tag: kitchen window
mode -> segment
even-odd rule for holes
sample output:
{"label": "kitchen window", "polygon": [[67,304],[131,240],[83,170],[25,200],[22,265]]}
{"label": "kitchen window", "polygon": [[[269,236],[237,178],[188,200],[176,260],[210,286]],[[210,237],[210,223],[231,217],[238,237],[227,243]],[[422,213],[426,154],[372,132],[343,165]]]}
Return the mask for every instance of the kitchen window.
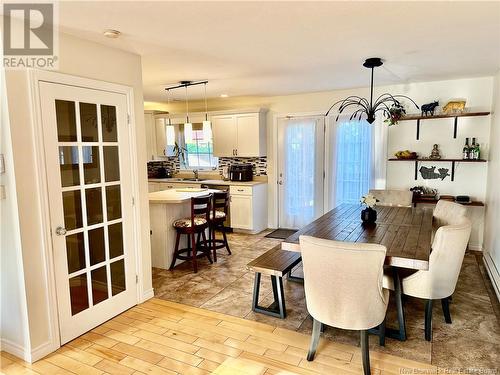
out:
{"label": "kitchen window", "polygon": [[182,125],[180,131],[185,149],[185,164],[182,159],[180,160],[181,168],[186,169],[213,169],[218,167],[218,158],[213,156],[213,139],[204,139],[204,134],[202,130],[202,124],[193,123],[192,141],[191,139],[188,143],[184,138],[184,130]]}

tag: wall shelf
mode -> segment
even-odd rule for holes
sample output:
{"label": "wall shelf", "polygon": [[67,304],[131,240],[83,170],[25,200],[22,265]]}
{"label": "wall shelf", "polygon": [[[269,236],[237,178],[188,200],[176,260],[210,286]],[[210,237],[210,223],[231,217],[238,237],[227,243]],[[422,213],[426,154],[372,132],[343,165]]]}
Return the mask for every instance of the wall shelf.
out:
{"label": "wall shelf", "polygon": [[[412,202],[415,208],[417,206],[416,205],[420,203],[423,204],[437,204],[438,200],[436,199],[430,199],[420,198],[414,197],[413,202]],[[483,207],[484,203],[480,201],[472,201],[469,203],[463,203],[457,202],[454,200],[441,198],[441,199],[461,204],[466,206]]]}
{"label": "wall shelf", "polygon": [[415,172],[414,176],[416,181],[418,178],[418,163],[421,162],[437,163],[446,162],[451,163],[452,166],[451,171],[451,181],[454,181],[456,163],[466,162],[467,163],[484,163],[488,161],[481,159],[476,160],[460,159],[425,159],[421,158],[413,159],[405,159],[391,158],[387,161],[399,161],[414,162],[415,166]]}
{"label": "wall shelf", "polygon": [[431,116],[424,116],[417,114],[411,114],[403,117],[398,121],[407,121],[416,120],[417,130],[416,135],[416,139],[419,140],[420,134],[420,120],[428,120],[448,118],[454,118],[454,132],[453,138],[457,138],[457,134],[458,120],[459,117],[472,117],[485,116],[490,115],[490,112],[461,112],[463,113],[447,114],[438,114]]}

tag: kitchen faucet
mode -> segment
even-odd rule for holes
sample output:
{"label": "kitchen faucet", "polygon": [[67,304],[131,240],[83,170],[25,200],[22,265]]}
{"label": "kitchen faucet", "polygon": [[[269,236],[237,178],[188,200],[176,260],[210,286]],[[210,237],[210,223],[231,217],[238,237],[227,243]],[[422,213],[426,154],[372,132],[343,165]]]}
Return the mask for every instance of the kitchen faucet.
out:
{"label": "kitchen faucet", "polygon": [[196,168],[194,171],[193,169],[194,176],[197,181],[199,178],[199,172]]}

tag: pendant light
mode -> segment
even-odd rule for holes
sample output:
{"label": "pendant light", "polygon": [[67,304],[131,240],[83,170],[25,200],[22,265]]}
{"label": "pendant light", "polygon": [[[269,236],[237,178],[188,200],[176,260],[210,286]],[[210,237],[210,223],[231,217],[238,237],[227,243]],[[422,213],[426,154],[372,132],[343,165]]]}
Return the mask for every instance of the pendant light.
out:
{"label": "pendant light", "polygon": [[185,143],[192,143],[192,139],[193,133],[192,123],[189,120],[189,108],[188,101],[187,88],[187,84],[185,87],[186,107],[186,122],[184,125],[184,131]]}
{"label": "pendant light", "polygon": [[168,116],[168,123],[166,126],[166,145],[169,146],[175,146],[175,131],[174,127],[171,123],[170,106],[169,108],[170,98],[170,91],[167,91],[167,96]]}
{"label": "pendant light", "polygon": [[363,66],[371,70],[370,101],[364,98],[354,95],[348,97],[335,103],[330,107],[325,116],[327,116],[334,107],[339,104],[337,120],[342,112],[347,108],[353,106],[355,110],[351,115],[349,120],[366,118],[366,121],[371,124],[375,121],[376,112],[380,112],[384,117],[389,118],[391,117],[391,111],[398,110],[404,113],[404,107],[399,98],[407,99],[419,109],[418,105],[410,98],[404,95],[392,95],[389,93],[385,93],[381,95],[373,102],[374,80],[374,69],[383,65],[383,62],[381,58],[376,57],[366,59]]}
{"label": "pendant light", "polygon": [[207,98],[206,83],[204,84],[205,94],[205,119],[203,122],[203,129],[202,127],[204,141],[208,141],[212,139],[212,134],[211,121],[208,120],[208,113]]}

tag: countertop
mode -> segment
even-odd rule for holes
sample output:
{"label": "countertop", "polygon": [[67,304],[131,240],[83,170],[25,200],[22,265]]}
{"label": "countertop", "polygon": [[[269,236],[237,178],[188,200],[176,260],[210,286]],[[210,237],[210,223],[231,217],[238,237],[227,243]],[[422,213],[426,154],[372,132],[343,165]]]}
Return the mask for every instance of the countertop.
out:
{"label": "countertop", "polygon": [[219,191],[220,190],[207,189],[203,189],[203,191],[195,191],[191,192],[185,191],[177,191],[181,189],[170,189],[168,190],[153,192],[148,194],[149,202],[155,204],[178,204],[183,203],[189,201],[193,197],[203,196],[212,193]]}
{"label": "countertop", "polygon": [[266,184],[267,181],[254,180],[245,182],[233,181],[227,181],[223,180],[211,179],[196,181],[181,181],[177,178],[151,178],[147,180],[149,182],[172,183],[181,183],[185,184],[186,183],[199,184],[231,186],[252,186],[262,184]]}

